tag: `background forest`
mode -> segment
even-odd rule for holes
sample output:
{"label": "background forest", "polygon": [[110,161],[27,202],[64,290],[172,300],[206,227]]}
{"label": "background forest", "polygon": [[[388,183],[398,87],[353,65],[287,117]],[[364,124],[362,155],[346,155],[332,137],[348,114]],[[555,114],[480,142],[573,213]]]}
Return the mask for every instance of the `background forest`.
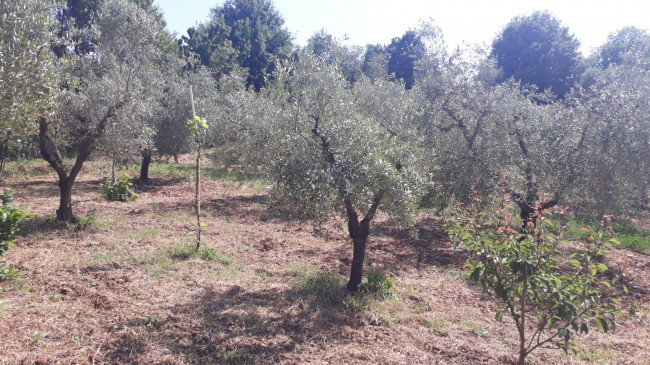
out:
{"label": "background forest", "polygon": [[[6,188],[2,199],[0,319],[11,342],[0,346],[0,358],[8,362],[51,363],[57,359],[173,363],[318,361],[332,355],[331,362],[474,363],[479,360],[524,364],[533,350],[542,351],[531,363],[590,360],[609,357],[576,347],[575,338],[614,329],[618,318],[642,333],[649,333],[647,273],[650,238],[648,219],[650,183],[650,32],[630,26],[618,31],[586,58],[579,51],[580,41],[548,11],[514,17],[488,47],[449,49],[436,23],[424,21],[386,44],[349,47],[323,29],[312,36],[305,47],[296,46],[271,0],[229,0],[212,10],[208,19],[177,38],[167,30],[164,17],[152,0],[0,0],[0,175]],[[456,343],[421,348],[401,358],[394,352],[370,358],[356,357],[351,349],[333,346],[343,327],[354,336],[385,326],[384,336],[436,343],[445,329],[463,327],[462,344],[496,331],[457,317],[444,324],[426,316],[433,306],[417,283],[421,264],[441,276],[428,281],[443,291],[448,270],[468,273],[468,280],[451,275],[451,281],[511,331],[489,338],[484,346],[503,350],[494,358],[478,350],[459,351]],[[24,350],[38,345],[43,333],[30,329],[68,293],[77,293],[93,311],[62,316],[93,318],[95,312],[123,322],[104,325],[100,339],[83,331],[66,340],[78,353]],[[136,321],[114,308],[135,306],[141,291],[127,284],[176,276],[184,280],[154,284],[174,297],[174,315],[138,314]],[[126,211],[150,214],[148,226],[168,225],[169,235],[138,236],[128,257],[116,254],[129,239],[120,235],[110,253],[94,251],[112,235],[141,231],[116,218]],[[256,317],[243,316],[225,330],[210,322],[199,324],[179,317],[199,318],[192,310],[177,309],[183,298],[203,287],[203,314],[233,318],[234,314],[219,311],[254,304]],[[58,258],[44,268],[28,257],[50,241],[57,252],[77,259]],[[274,308],[288,308],[279,323],[258,313],[266,297]],[[408,270],[409,254],[388,253],[390,248],[418,251],[417,275]],[[206,229],[204,246],[187,244],[186,233]],[[100,272],[111,286],[99,290],[83,278]],[[21,320],[16,317],[40,295],[47,303]],[[294,231],[300,246],[286,248],[281,237],[287,227]],[[626,362],[646,364],[647,340]],[[233,261],[258,263],[250,279]],[[313,338],[305,339],[294,327],[314,323]],[[613,360],[634,344],[623,337],[623,350],[607,345]],[[274,346],[236,341],[269,336]],[[188,162],[204,149],[206,164],[194,167]],[[313,273],[301,273],[295,262],[321,267]],[[47,275],[69,271],[72,276],[48,282]],[[302,245],[337,254],[303,253]],[[129,326],[134,337],[110,337]],[[211,331],[233,335],[212,343]],[[567,350],[565,357],[546,350],[550,346]],[[407,334],[420,325],[429,333]],[[163,340],[147,332],[164,329]],[[410,319],[397,319],[396,312],[410,313]],[[161,311],[160,303],[150,298],[148,304]],[[372,347],[371,340],[358,339],[358,344]],[[121,291],[128,299],[109,299]],[[200,211],[201,189],[206,206]],[[202,189],[199,171],[207,178]],[[257,280],[270,285],[259,290]],[[111,275],[128,277],[121,282]],[[292,292],[279,294],[288,285]]]}

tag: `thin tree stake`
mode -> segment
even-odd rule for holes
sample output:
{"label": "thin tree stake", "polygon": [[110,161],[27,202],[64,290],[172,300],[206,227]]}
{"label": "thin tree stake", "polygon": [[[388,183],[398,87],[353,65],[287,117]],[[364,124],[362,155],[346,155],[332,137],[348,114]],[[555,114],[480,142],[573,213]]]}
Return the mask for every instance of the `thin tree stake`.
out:
{"label": "thin tree stake", "polygon": [[[200,167],[201,145],[201,139],[198,130],[196,135],[197,147],[196,170],[196,180],[195,207],[197,219],[197,242],[196,247],[197,251],[200,247],[201,241],[201,229],[202,231],[200,216],[201,211],[200,210]],[[192,85],[190,85],[190,94],[193,116],[193,118],[196,117],[195,106],[193,95]]]}

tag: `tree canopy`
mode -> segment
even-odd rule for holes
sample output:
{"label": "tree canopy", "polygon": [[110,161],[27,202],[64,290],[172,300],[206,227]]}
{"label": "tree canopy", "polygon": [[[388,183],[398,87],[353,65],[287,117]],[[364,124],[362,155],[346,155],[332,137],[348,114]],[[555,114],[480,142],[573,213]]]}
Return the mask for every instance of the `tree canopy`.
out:
{"label": "tree canopy", "polygon": [[288,58],[291,51],[291,35],[284,26],[284,20],[270,0],[228,0],[224,4],[213,9],[208,21],[195,27],[188,29],[188,36],[185,40],[191,50],[199,55],[202,64],[211,68],[217,77],[230,72],[235,64],[248,70],[247,85],[253,87],[259,91],[262,86],[266,85],[268,76],[272,73],[276,66],[276,61]]}
{"label": "tree canopy", "polygon": [[0,175],[10,147],[13,149],[30,138],[36,131],[33,121],[35,115],[49,114],[55,103],[55,94],[58,82],[59,63],[50,51],[50,42],[56,25],[52,13],[56,6],[56,2],[27,0],[25,1],[0,1],[0,11],[2,22],[0,29],[0,150],[3,159],[0,165]]}
{"label": "tree canopy", "polygon": [[596,58],[595,63],[601,68],[606,68],[612,65],[640,65],[646,68],[650,67],[650,33],[646,30],[641,29],[634,27],[626,27],[618,31],[609,35],[607,40],[595,53]]}
{"label": "tree canopy", "polygon": [[510,21],[493,42],[492,47],[492,56],[496,57],[497,65],[503,69],[502,81],[511,77],[523,83],[536,86],[540,91],[548,89],[559,97],[563,97],[575,83],[577,77],[580,73],[581,55],[579,51],[580,43],[558,19],[546,11],[538,11],[526,16],[519,16]]}
{"label": "tree canopy", "polygon": [[411,89],[415,82],[415,68],[417,63],[424,55],[426,50],[420,34],[414,30],[409,30],[400,37],[393,38],[390,44],[385,48],[388,56],[387,70],[389,74],[393,75],[396,79],[404,81],[406,89]]}

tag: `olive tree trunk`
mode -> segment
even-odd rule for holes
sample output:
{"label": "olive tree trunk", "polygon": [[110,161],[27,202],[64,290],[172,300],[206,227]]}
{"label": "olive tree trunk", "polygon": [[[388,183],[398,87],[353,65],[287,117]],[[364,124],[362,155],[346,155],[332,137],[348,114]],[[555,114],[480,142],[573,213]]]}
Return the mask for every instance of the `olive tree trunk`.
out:
{"label": "olive tree trunk", "polygon": [[62,221],[76,221],[72,211],[72,189],[74,181],[71,182],[67,177],[63,179],[59,179],[60,200],[59,207],[56,211],[57,220]]}
{"label": "olive tree trunk", "polygon": [[149,150],[145,150],[147,151],[144,151],[140,171],[139,181],[143,183],[147,183],[149,180],[149,168],[152,156],[151,152]]}
{"label": "olive tree trunk", "polygon": [[9,139],[11,135],[11,132],[8,132],[3,142],[2,151],[2,155],[0,159],[0,181],[1,179],[5,168],[7,157],[8,151],[8,147]]}
{"label": "olive tree trunk", "polygon": [[352,202],[350,198],[345,198],[344,203],[348,219],[348,230],[350,237],[353,241],[353,255],[349,281],[346,287],[348,293],[355,293],[358,289],[362,281],[363,275],[363,266],[365,259],[365,254],[367,241],[370,231],[370,224],[382,199],[383,192],[378,192],[374,197],[371,207],[365,217],[360,221],[357,213],[353,206]]}

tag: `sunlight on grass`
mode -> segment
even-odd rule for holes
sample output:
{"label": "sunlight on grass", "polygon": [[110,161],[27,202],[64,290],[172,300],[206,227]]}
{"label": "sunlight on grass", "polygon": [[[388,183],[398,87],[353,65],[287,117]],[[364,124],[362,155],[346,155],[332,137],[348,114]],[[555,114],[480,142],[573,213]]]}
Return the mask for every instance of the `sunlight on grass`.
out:
{"label": "sunlight on grass", "polygon": [[574,353],[569,353],[566,357],[574,361],[586,361],[591,363],[602,364],[610,364],[617,356],[616,352],[609,346],[605,346],[604,348],[591,345],[586,348],[576,348]]}
{"label": "sunlight on grass", "polygon": [[[201,176],[206,179],[222,182],[227,185],[245,185],[255,190],[263,190],[267,183],[257,174],[241,171],[234,168],[203,166],[201,169]],[[161,162],[152,162],[150,166],[149,173],[150,177],[155,178],[177,179],[188,182],[194,182],[195,167],[193,165]],[[134,165],[127,168],[127,172],[138,175],[140,166]]]}
{"label": "sunlight on grass", "polygon": [[208,263],[216,263],[225,267],[230,267],[234,270],[238,269],[237,265],[232,265],[236,262],[231,256],[225,255],[209,247],[203,247],[198,250],[192,245],[188,244],[171,244],[173,245],[161,248],[155,253],[129,257],[130,261],[137,265],[143,265],[149,274],[154,277],[160,276],[164,275],[171,270],[178,264],[187,262],[190,266],[195,259]]}
{"label": "sunlight on grass", "polygon": [[[22,159],[14,160],[7,161],[3,177],[18,178],[23,181],[29,181],[29,179],[36,176],[45,175],[53,171],[44,159],[30,159],[28,160]],[[70,162],[73,160],[66,159],[66,163]]]}
{"label": "sunlight on grass", "polygon": [[138,230],[133,230],[128,232],[125,237],[126,239],[138,241],[144,239],[152,239],[159,238],[160,234],[160,229],[156,228],[146,228]]}
{"label": "sunlight on grass", "polygon": [[[621,243],[621,247],[627,249],[648,255],[650,255],[650,231],[648,230],[636,227],[633,223],[625,220],[613,223],[613,229],[615,236]],[[590,224],[587,222],[582,222],[572,219],[567,222],[566,226],[565,237],[578,240],[583,238],[585,233],[581,228],[589,226],[598,230],[599,225]]]}
{"label": "sunlight on grass", "polygon": [[488,328],[478,322],[470,321],[465,321],[461,323],[462,325],[468,333],[473,334],[480,338],[485,337],[489,334]]}

